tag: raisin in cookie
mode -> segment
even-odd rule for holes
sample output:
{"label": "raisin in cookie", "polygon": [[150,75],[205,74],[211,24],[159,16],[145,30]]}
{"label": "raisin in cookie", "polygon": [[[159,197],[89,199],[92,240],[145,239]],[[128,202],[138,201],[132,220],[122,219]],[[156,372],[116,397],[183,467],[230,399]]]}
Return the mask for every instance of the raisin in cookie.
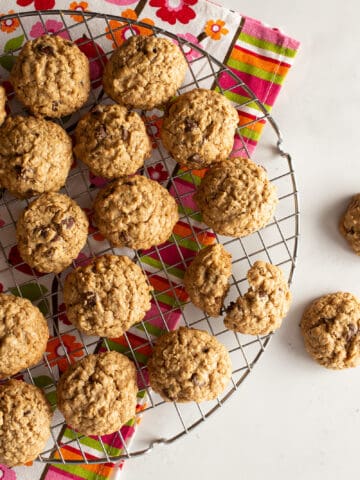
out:
{"label": "raisin in cookie", "polygon": [[104,91],[115,101],[128,107],[148,110],[165,103],[173,97],[183,82],[187,68],[187,63],[179,47],[171,41],[164,38],[157,38],[153,36],[133,36],[116,49],[106,65],[103,78]]}
{"label": "raisin in cookie", "polygon": [[7,114],[6,111],[6,95],[4,87],[0,86],[0,126],[2,125],[5,119]]}
{"label": "raisin in cookie", "polygon": [[87,164],[92,172],[96,175],[111,179],[135,173],[144,163],[151,153],[151,143],[146,131],[146,127],[140,116],[135,112],[129,112],[124,106],[116,105],[98,105],[81,119],[75,130],[76,144],[74,151],[77,158]]}
{"label": "raisin in cookie", "polygon": [[90,89],[90,72],[88,59],[80,50],[76,44],[59,36],[44,35],[33,40],[26,42],[21,51],[11,72],[10,79],[17,96],[30,111],[34,115],[46,116],[56,118],[73,113],[85,103],[88,97]]}
{"label": "raisin in cookie", "polygon": [[57,193],[45,193],[34,200],[22,213],[17,222],[16,232],[19,252],[24,261],[40,272],[51,273],[59,273],[71,264],[72,260],[76,258],[85,244],[88,230],[88,221],[86,215],[76,202],[65,195]]}
{"label": "raisin in cookie", "polygon": [[14,195],[21,198],[28,197],[50,191],[57,191],[64,185],[73,160],[72,151],[72,143],[70,138],[62,127],[50,121],[40,118],[17,116],[8,117],[0,128],[0,183]]}
{"label": "raisin in cookie", "polygon": [[200,251],[187,269],[184,276],[184,286],[193,304],[200,308],[210,316],[219,316],[222,308],[224,299],[229,289],[229,278],[231,274],[231,256],[220,243],[205,248]]}
{"label": "raisin in cookie", "polygon": [[254,163],[250,159],[238,158],[232,158],[231,161],[223,161],[210,168],[203,179],[194,197],[203,217],[203,221],[219,234],[235,237],[242,237],[250,234],[258,230],[267,224],[273,216],[278,201],[275,188],[268,179],[264,169]]}
{"label": "raisin in cookie", "polygon": [[200,89],[195,89],[181,95],[173,102],[165,113],[160,133],[164,146],[171,154],[175,160],[183,166],[190,168],[205,168],[216,162],[227,159],[233,147],[235,130],[238,124],[238,115],[236,110],[224,96],[212,90]]}
{"label": "raisin in cookie", "polygon": [[27,299],[11,295],[0,293],[0,379],[17,373],[21,370],[34,365],[40,361],[45,350],[49,336],[49,332],[46,320],[38,308]]}
{"label": "raisin in cookie", "polygon": [[57,395],[58,407],[64,416],[67,423],[84,435],[106,435],[118,430],[125,423],[135,415],[137,396],[136,370],[134,365],[126,356],[114,351],[97,354],[91,354],[69,367],[61,377],[57,387]]}
{"label": "raisin in cookie", "polygon": [[230,379],[232,370],[231,362],[227,349],[214,337],[205,331],[181,327],[177,330],[169,332],[160,337],[154,347],[152,356],[148,363],[150,387],[166,401],[175,401],[180,402],[213,400],[224,391]]}
{"label": "raisin in cookie", "polygon": [[345,213],[340,222],[339,227],[340,232],[348,242],[353,251],[358,255],[360,255],[360,194],[356,194],[352,199]]}
{"label": "raisin in cookie", "polygon": [[229,306],[224,322],[225,326],[229,329],[246,334],[255,335],[262,335],[267,334],[279,328],[283,319],[287,315],[291,302],[291,293],[281,270],[277,267],[271,264],[261,261],[257,261],[250,269],[247,274],[249,289],[247,293],[239,298]]}
{"label": "raisin in cookie", "polygon": [[105,255],[93,259],[89,265],[79,267],[67,275],[64,285],[64,301],[68,318],[81,331],[89,335],[96,335],[110,337],[119,337],[134,324],[140,322],[150,308],[151,290],[147,282],[146,277],[139,266],[125,256]]}
{"label": "raisin in cookie", "polygon": [[94,203],[95,221],[101,233],[114,245],[120,247],[127,247],[137,249],[146,249],[164,242],[170,237],[174,226],[178,220],[178,211],[176,202],[166,189],[156,182],[140,175],[136,175],[132,177],[124,177],[114,181],[99,192]]}
{"label": "raisin in cookie", "polygon": [[51,408],[41,389],[37,387],[18,380],[13,379],[6,383],[0,386],[0,462],[10,467],[24,464],[33,460],[42,452],[50,435],[50,428],[52,413]]}
{"label": "raisin in cookie", "polygon": [[326,368],[335,369],[344,369],[358,366],[360,363],[360,302],[355,296],[349,293],[337,292],[320,297],[311,303],[304,313],[301,322],[301,328],[304,339],[306,349],[313,359]]}

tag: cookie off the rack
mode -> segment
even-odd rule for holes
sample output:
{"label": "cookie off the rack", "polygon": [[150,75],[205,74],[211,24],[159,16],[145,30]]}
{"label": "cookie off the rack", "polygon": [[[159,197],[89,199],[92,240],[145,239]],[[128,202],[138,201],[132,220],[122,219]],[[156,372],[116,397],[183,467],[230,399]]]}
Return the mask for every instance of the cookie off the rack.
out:
{"label": "cookie off the rack", "polygon": [[360,194],[355,194],[352,198],[339,224],[339,228],[340,232],[347,241],[350,246],[354,252],[358,255],[360,255]]}

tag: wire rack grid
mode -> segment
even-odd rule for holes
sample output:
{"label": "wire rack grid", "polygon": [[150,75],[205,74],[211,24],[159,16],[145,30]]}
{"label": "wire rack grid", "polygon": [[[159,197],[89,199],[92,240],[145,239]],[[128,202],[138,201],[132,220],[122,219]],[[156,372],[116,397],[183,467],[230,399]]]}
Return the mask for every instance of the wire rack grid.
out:
{"label": "wire rack grid", "polygon": [[[247,143],[242,134],[243,129],[252,127],[259,122],[268,121],[276,135],[277,155],[272,154],[260,162],[278,189],[279,203],[274,219],[262,230],[245,238],[232,238],[215,235],[199,218],[199,212],[186,208],[189,199],[196,189],[198,179],[192,171],[181,170],[160,144],[158,133],[162,112],[141,112],[154,147],[152,156],[140,173],[154,179],[154,171],[159,180],[175,197],[180,207],[180,221],[188,227],[188,235],[172,235],[172,252],[177,252],[173,259],[168,258],[168,243],[145,252],[114,248],[104,239],[100,239],[95,226],[90,229],[86,246],[79,257],[70,268],[74,268],[89,258],[106,253],[127,254],[141,267],[151,283],[153,278],[166,279],[166,286],[153,295],[153,307],[145,320],[124,335],[122,349],[136,364],[143,399],[141,411],[142,423],[132,443],[128,442],[122,430],[116,433],[116,439],[122,447],[115,452],[98,437],[100,449],[96,458],[92,458],[85,450],[83,436],[74,432],[71,438],[64,438],[63,434],[66,427],[62,416],[56,409],[55,389],[60,369],[87,354],[114,347],[113,340],[84,336],[65,320],[61,302],[63,281],[68,270],[58,275],[40,275],[22,262],[16,250],[15,227],[17,216],[29,202],[16,199],[4,191],[0,203],[0,278],[5,291],[30,298],[46,314],[53,337],[41,363],[21,373],[23,378],[43,388],[55,411],[51,429],[51,438],[38,460],[47,463],[90,463],[115,462],[149,452],[157,443],[170,443],[191,431],[218,409],[237,389],[253,368],[268,344],[271,335],[252,337],[238,334],[225,329],[221,320],[209,318],[184,299],[180,276],[202,245],[201,239],[208,235],[221,242],[232,255],[233,271],[228,301],[233,300],[247,289],[246,272],[255,261],[261,259],[282,267],[290,284],[295,268],[299,230],[299,210],[295,176],[290,155],[282,151],[282,138],[278,126],[264,106],[245,83],[224,65],[198,46],[155,26],[116,16],[78,11],[76,21],[73,11],[52,10],[7,15],[1,18],[1,22],[16,19],[25,41],[33,38],[31,27],[37,20],[43,33],[50,33],[48,19],[54,19],[61,25],[55,33],[92,48],[90,63],[96,72],[102,70],[108,57],[121,40],[140,33],[167,37],[177,42],[188,61],[188,74],[179,93],[198,87],[214,88],[226,95],[228,91],[241,89],[245,101],[234,105],[239,111],[250,109],[257,112],[256,118],[238,128],[235,155],[250,157]],[[152,347],[159,332],[173,328],[172,320],[176,317],[175,323],[207,330],[227,346],[234,366],[230,385],[215,402],[180,404],[165,402],[149,388],[143,351]],[[91,177],[86,166],[79,162],[71,171],[63,191],[76,200],[87,212],[91,218],[91,205],[102,180]],[[59,123],[71,134],[79,118],[97,103],[111,103],[102,90],[100,76],[93,75],[90,99],[80,110],[68,118],[59,119]],[[10,70],[21,46],[0,55],[0,64]],[[24,108],[16,99],[12,91],[8,89],[8,106],[12,114],[24,113]],[[81,459],[69,461],[63,453],[63,446],[74,445],[79,450]],[[233,78],[233,86],[227,90],[221,87],[221,76],[225,73]],[[182,192],[178,183],[185,180],[193,187]],[[187,242],[192,242],[194,251],[190,256],[185,253]],[[162,303],[165,295],[173,299],[165,311]],[[150,267],[145,260],[149,256],[157,259]],[[187,57],[190,49],[196,54]],[[6,83],[4,69],[0,72]],[[5,37],[0,37],[1,46]]]}

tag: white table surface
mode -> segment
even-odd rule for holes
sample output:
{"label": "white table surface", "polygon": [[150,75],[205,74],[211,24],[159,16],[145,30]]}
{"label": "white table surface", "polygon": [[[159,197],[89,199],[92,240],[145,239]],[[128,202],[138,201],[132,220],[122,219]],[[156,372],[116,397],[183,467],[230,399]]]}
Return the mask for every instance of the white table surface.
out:
{"label": "white table surface", "polygon": [[[359,130],[360,94],[359,30],[360,0],[305,0],[290,2],[286,0],[219,0],[226,6],[279,27],[302,42],[302,47],[273,112],[283,131],[287,147],[293,157],[300,191],[301,209],[301,236],[299,256],[292,289],[294,297],[292,310],[279,332],[273,338],[265,354],[236,394],[215,414],[193,432],[170,446],[160,446],[146,456],[128,461],[123,474],[124,480],[228,479],[251,480],[335,480],[358,477],[359,467],[358,463],[360,420],[360,368],[341,372],[328,371],[314,363],[305,353],[298,325],[305,305],[315,297],[325,293],[341,290],[360,295],[359,267],[360,259],[351,253],[337,231],[338,219],[351,195],[360,191],[360,155]],[[269,141],[266,134],[263,141]]]}

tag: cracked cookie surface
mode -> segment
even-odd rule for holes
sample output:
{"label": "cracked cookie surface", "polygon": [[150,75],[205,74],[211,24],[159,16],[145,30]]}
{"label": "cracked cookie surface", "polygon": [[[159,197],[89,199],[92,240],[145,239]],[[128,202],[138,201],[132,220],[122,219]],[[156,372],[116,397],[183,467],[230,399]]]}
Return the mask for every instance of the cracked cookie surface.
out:
{"label": "cracked cookie surface", "polygon": [[219,162],[209,169],[198,188],[194,198],[202,214],[203,221],[218,234],[236,237],[242,237],[250,234],[265,226],[273,216],[278,201],[275,188],[268,179],[264,169],[248,159],[240,158],[232,158],[227,161]]}
{"label": "cracked cookie surface", "polygon": [[34,365],[40,361],[46,349],[49,333],[47,323],[43,315],[38,308],[31,303],[28,299],[11,295],[0,293],[0,379],[17,373],[21,370]]}
{"label": "cracked cookie surface", "polygon": [[76,202],[65,195],[57,193],[45,193],[40,196],[30,203],[20,216],[17,222],[16,231],[19,253],[24,261],[40,272],[51,273],[58,273],[65,269],[78,255],[86,242],[89,224],[86,215]]}
{"label": "cracked cookie surface", "polygon": [[153,36],[142,36],[138,35],[130,38],[114,51],[106,65],[103,77],[103,84],[105,92],[115,101],[128,107],[141,109],[150,110],[165,103],[171,99],[183,82],[187,68],[187,63],[179,47],[171,41],[164,38],[157,38]]}
{"label": "cracked cookie surface", "polygon": [[44,448],[47,441],[50,436],[50,426],[52,414],[50,405],[44,395],[41,389],[37,387],[18,380],[13,379],[6,383],[0,386],[0,462],[10,467],[24,464],[35,459]]}
{"label": "cracked cookie surface", "polygon": [[36,116],[44,116],[56,118],[73,113],[85,103],[88,97],[90,89],[90,72],[88,59],[80,50],[75,43],[56,35],[44,35],[25,43],[19,55],[11,72],[10,79],[18,99]]}
{"label": "cracked cookie surface", "polygon": [[135,415],[137,396],[136,370],[134,364],[126,356],[114,351],[97,354],[90,354],[69,367],[61,377],[57,386],[58,407],[64,416],[67,423],[84,435],[103,435],[112,433],[120,429],[122,425]]}
{"label": "cracked cookie surface", "polygon": [[343,236],[348,242],[353,251],[358,255],[360,255],[360,194],[355,194],[352,198],[345,213],[342,218],[340,222],[339,227],[340,232]]}
{"label": "cracked cookie surface", "polygon": [[301,322],[301,328],[304,339],[306,349],[313,359],[326,368],[335,369],[341,369],[355,367],[360,364],[360,301],[353,295],[346,292],[338,292],[323,296],[313,301],[304,313]]}
{"label": "cracked cookie surface", "polygon": [[51,191],[57,191],[64,185],[73,160],[71,139],[63,128],[52,122],[41,118],[17,116],[9,116],[0,128],[0,184],[14,195],[21,198],[28,197]]}
{"label": "cracked cookie surface", "polygon": [[180,402],[213,400],[223,392],[231,378],[232,366],[227,349],[216,338],[205,331],[184,327],[180,328],[162,335],[155,344],[152,355],[148,363],[150,387],[165,400]]}
{"label": "cracked cookie surface", "polygon": [[136,175],[132,177],[124,177],[113,181],[99,192],[94,203],[94,219],[101,233],[114,245],[120,247],[127,247],[137,249],[146,249],[164,242],[170,237],[174,226],[178,220],[178,208],[175,200],[166,189],[156,182],[140,175]]}
{"label": "cracked cookie surface", "polygon": [[283,318],[287,315],[291,302],[291,293],[281,270],[274,265],[261,261],[256,261],[247,273],[249,288],[248,292],[241,296],[228,307],[224,323],[227,328],[241,333],[253,335],[262,335],[267,334],[277,329],[281,326]]}
{"label": "cracked cookie surface", "polygon": [[76,143],[74,150],[76,157],[84,162],[94,174],[110,179],[135,173],[143,165],[145,160],[151,155],[151,143],[146,131],[146,127],[140,116],[135,112],[129,112],[124,106],[116,105],[98,105],[83,117],[78,124],[75,131]]}
{"label": "cracked cookie surface", "polygon": [[227,98],[213,90],[195,89],[178,96],[170,105],[164,116],[160,133],[164,146],[171,154],[175,160],[183,166],[190,168],[204,168],[222,160],[226,160],[231,152],[234,142],[235,131],[239,121],[238,114]]}
{"label": "cracked cookie surface", "polygon": [[231,274],[231,256],[225,249],[222,244],[216,244],[205,248],[200,251],[187,269],[184,276],[184,286],[193,304],[200,308],[210,316],[219,316],[222,308],[224,299],[229,289],[229,278]]}
{"label": "cracked cookie surface", "polygon": [[94,258],[88,265],[79,267],[67,275],[64,285],[64,301],[68,318],[81,331],[89,335],[96,335],[110,337],[119,337],[134,324],[140,322],[150,308],[151,292],[152,288],[148,285],[146,277],[139,266],[125,256],[104,255]]}

